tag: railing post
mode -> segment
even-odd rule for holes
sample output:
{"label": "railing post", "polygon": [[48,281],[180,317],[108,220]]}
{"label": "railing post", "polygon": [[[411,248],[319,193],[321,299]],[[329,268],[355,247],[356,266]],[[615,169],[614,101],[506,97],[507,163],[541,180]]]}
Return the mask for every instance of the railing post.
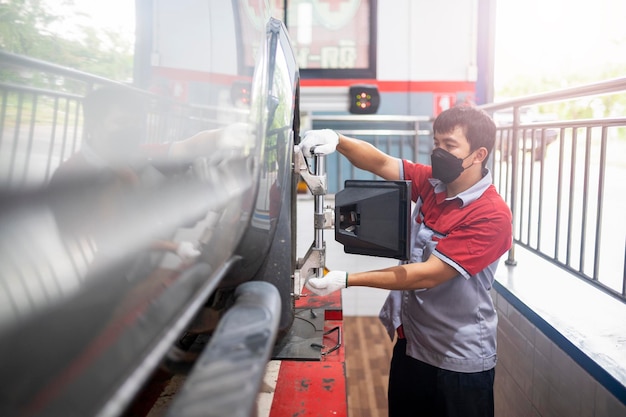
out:
{"label": "railing post", "polygon": [[519,107],[517,106],[513,108],[512,137],[510,147],[511,159],[511,185],[510,208],[512,215],[512,224],[513,242],[511,248],[508,253],[508,257],[505,262],[506,265],[514,266],[518,263],[515,259],[515,246],[514,241],[518,223],[516,213],[518,181],[519,140],[519,125],[520,121],[519,114]]}
{"label": "railing post", "polygon": [[420,128],[420,124],[419,120],[415,120],[414,125],[414,129],[415,133],[414,133],[413,154],[412,161],[415,162],[419,162],[419,140]]}
{"label": "railing post", "polygon": [[626,297],[626,244],[625,242],[624,249],[624,259],[622,271],[622,297]]}

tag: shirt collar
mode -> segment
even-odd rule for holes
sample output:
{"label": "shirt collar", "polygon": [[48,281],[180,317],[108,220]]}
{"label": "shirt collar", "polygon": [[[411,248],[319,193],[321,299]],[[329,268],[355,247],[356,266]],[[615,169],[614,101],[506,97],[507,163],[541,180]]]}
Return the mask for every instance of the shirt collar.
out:
{"label": "shirt collar", "polygon": [[[111,168],[116,168],[111,162],[100,156],[90,144],[84,141],[81,145],[80,152],[86,160],[86,162],[96,169]],[[149,162],[148,158],[140,154],[134,155],[126,161],[120,162],[117,168],[122,167],[124,168],[129,167],[133,169],[139,170],[145,167]]]}
{"label": "shirt collar", "polygon": [[[476,200],[487,190],[492,183],[492,178],[490,170],[486,169],[485,175],[475,184],[466,190],[454,196],[445,198],[441,201],[459,199],[461,200],[461,207],[464,207]],[[434,188],[435,194],[446,193],[447,185],[440,180],[434,178],[430,178],[429,181]]]}
{"label": "shirt collar", "polygon": [[81,146],[80,151],[87,163],[95,168],[101,169],[109,166],[108,162],[97,153],[89,143],[83,142]]}

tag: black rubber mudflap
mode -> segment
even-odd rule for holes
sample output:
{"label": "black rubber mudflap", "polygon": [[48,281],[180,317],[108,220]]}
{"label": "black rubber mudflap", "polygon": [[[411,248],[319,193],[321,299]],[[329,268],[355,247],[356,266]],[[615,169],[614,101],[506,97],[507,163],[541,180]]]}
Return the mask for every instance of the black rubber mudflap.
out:
{"label": "black rubber mudflap", "polygon": [[266,365],[271,355],[277,332],[281,309],[280,296],[276,287],[269,283],[260,281],[252,281],[239,285],[235,293],[235,303],[222,318],[211,340],[200,356],[186,381],[167,412],[167,417],[249,417],[253,412],[265,372]]}

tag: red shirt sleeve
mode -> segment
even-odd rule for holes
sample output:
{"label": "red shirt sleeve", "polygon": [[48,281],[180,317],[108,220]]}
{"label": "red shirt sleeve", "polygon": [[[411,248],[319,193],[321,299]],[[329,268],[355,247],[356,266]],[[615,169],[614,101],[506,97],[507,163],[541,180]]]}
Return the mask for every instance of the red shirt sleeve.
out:
{"label": "red shirt sleeve", "polygon": [[492,184],[478,198],[465,206],[457,199],[448,200],[436,198],[433,185],[429,181],[432,176],[432,168],[426,165],[413,163],[407,160],[403,161],[404,179],[412,181],[412,201],[421,199],[423,203],[421,207],[424,213],[426,225],[434,231],[433,239],[437,244],[435,251],[439,257],[459,271],[465,271],[467,276],[475,275],[497,260],[511,247],[512,237],[511,212]]}
{"label": "red shirt sleeve", "polygon": [[479,199],[460,209],[461,219],[443,237],[435,235],[434,240],[438,241],[435,251],[448,263],[466,271],[468,275],[473,275],[483,270],[501,257],[504,253],[510,249],[512,242],[512,227],[510,209],[491,186]]}

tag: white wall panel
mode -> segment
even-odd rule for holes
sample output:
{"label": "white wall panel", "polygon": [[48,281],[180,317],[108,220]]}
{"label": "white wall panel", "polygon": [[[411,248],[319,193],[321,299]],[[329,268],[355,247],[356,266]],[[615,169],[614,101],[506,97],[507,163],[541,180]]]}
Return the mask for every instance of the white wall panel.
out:
{"label": "white wall panel", "polygon": [[211,2],[218,2],[221,0],[161,0],[156,3],[155,10],[155,16],[156,34],[176,34],[176,36],[156,36],[154,40],[153,65],[163,67],[228,74],[236,74],[237,66],[235,51],[235,39],[232,9],[221,7],[209,7]]}
{"label": "white wall panel", "polygon": [[378,62],[377,71],[379,80],[451,81],[475,81],[477,17],[477,0],[378,0]]}

